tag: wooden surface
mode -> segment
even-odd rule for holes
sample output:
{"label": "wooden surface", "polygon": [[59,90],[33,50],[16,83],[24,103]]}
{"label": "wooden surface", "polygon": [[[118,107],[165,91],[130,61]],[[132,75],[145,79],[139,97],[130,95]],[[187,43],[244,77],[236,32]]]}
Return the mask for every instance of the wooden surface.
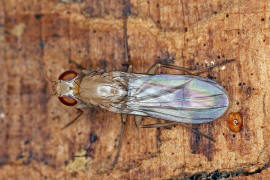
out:
{"label": "wooden surface", "polygon": [[[25,1],[0,0],[0,66],[1,70],[0,111],[0,179],[77,179],[144,179],[197,178],[201,177],[216,178],[229,177],[233,179],[264,179],[270,175],[269,167],[270,149],[269,139],[270,127],[270,49],[270,1],[224,0],[181,0],[132,0],[128,1],[106,0],[31,0]],[[118,164],[113,172],[104,172],[110,165],[115,154],[121,125],[120,115],[91,109],[82,116],[80,121],[67,129],[61,130],[64,125],[76,116],[76,110],[61,104],[53,94],[52,87],[53,83],[63,71],[77,68],[70,60],[74,61],[87,69],[123,70],[124,57],[123,30],[123,12],[130,12],[127,28],[130,61],[133,66],[134,72],[143,73],[156,61],[170,55],[176,58],[175,65],[183,66],[191,68],[200,67],[233,58],[237,61],[202,75],[218,81],[228,92],[231,104],[226,114],[221,118],[211,123],[195,126],[201,131],[213,137],[217,142],[213,143],[204,138],[197,136],[185,128],[180,126],[164,129],[137,129],[130,115]],[[241,112],[244,124],[240,133],[233,133],[227,126],[226,118],[230,112]],[[145,118],[144,124],[161,122],[155,119]],[[89,157],[73,158],[74,155],[84,154],[86,151]],[[164,69],[163,73],[177,73]]]}

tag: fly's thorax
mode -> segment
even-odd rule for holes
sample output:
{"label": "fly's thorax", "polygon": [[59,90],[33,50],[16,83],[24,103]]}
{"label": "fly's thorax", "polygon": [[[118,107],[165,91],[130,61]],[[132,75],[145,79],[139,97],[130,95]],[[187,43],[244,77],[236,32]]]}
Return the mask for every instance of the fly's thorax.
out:
{"label": "fly's thorax", "polygon": [[79,95],[80,99],[88,103],[95,105],[100,105],[104,107],[108,107],[113,103],[120,103],[127,95],[127,88],[120,82],[116,80],[109,74],[101,74],[103,75],[87,76],[86,76],[81,79],[79,91]]}

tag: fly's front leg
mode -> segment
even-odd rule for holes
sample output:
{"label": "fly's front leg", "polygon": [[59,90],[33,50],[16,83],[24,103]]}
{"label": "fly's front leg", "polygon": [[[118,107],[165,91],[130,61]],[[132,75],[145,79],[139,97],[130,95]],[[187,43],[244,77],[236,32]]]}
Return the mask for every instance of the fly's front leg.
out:
{"label": "fly's front leg", "polygon": [[231,60],[225,60],[219,63],[209,66],[199,69],[195,69],[195,70],[182,67],[172,65],[168,64],[163,64],[159,62],[158,62],[151,66],[151,67],[147,72],[147,74],[156,74],[157,70],[162,67],[166,68],[173,69],[185,72],[191,75],[198,75],[206,71],[214,68],[219,66],[223,66],[224,65],[232,62],[236,60],[232,59],[229,59]]}
{"label": "fly's front leg", "polygon": [[77,121],[83,113],[84,112],[80,109],[77,109],[77,111],[78,115],[71,121],[68,123],[63,127],[60,129],[62,130],[68,127]]}
{"label": "fly's front leg", "polygon": [[85,69],[85,68],[73,60],[71,59],[69,59],[69,63],[72,64],[73,64],[79,69]]}
{"label": "fly's front leg", "polygon": [[120,136],[117,148],[117,152],[113,162],[112,165],[111,170],[114,169],[115,165],[117,164],[121,149],[123,138],[124,133],[125,129],[126,122],[127,116],[127,114],[121,114],[122,122],[121,130],[120,132]]}
{"label": "fly's front leg", "polygon": [[82,74],[87,75],[94,73],[103,73],[106,71],[103,69],[97,68],[96,67],[94,71],[91,71],[86,69],[82,66],[73,60],[70,59],[69,62],[70,63],[74,64],[81,72]]}
{"label": "fly's front leg", "polygon": [[87,70],[82,66],[76,62],[70,59],[69,62],[70,63],[74,64],[77,68],[81,70],[82,74],[87,75],[87,74],[91,74],[92,72],[92,71]]}

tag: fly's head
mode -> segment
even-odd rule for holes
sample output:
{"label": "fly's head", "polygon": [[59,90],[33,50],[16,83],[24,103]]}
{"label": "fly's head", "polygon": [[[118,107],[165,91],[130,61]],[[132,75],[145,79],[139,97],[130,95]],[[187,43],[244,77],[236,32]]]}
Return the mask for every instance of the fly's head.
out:
{"label": "fly's head", "polygon": [[78,74],[74,71],[68,70],[70,71],[66,71],[60,75],[56,84],[56,93],[60,101],[64,104],[68,106],[72,106],[76,105],[78,101],[76,97],[79,91],[78,78]]}

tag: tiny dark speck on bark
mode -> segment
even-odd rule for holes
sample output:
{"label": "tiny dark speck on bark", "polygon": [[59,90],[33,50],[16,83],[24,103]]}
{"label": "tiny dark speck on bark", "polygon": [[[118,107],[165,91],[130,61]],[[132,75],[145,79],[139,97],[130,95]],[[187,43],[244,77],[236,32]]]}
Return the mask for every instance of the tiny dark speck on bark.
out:
{"label": "tiny dark speck on bark", "polygon": [[96,142],[98,140],[98,136],[93,132],[91,132],[89,138],[89,142],[92,143]]}

